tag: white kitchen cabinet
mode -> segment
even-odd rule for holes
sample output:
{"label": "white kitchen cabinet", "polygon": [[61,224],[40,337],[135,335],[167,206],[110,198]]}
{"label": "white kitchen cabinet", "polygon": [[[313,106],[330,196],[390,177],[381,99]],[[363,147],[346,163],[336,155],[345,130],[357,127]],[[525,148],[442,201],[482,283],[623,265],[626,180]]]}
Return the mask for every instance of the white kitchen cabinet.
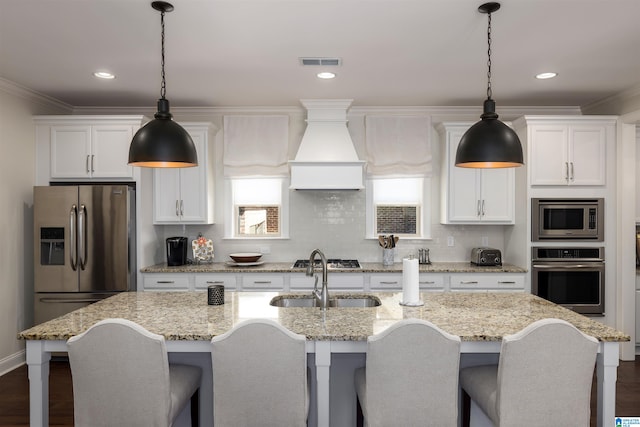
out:
{"label": "white kitchen cabinet", "polygon": [[[388,274],[380,274],[374,273],[369,276],[369,289],[372,291],[398,291],[402,290],[403,282],[402,283],[403,277],[401,271],[400,273]],[[427,291],[431,290],[436,291],[440,291],[444,290],[444,275],[431,273],[419,273],[419,286],[421,291]]]}
{"label": "white kitchen cabinet", "polygon": [[187,168],[178,168],[154,169],[153,184],[153,224],[173,224],[177,223],[192,224],[210,224],[214,223],[213,210],[214,195],[212,146],[209,124],[194,124],[186,123],[182,125],[192,138],[197,150],[198,166]]}
{"label": "white kitchen cabinet", "polygon": [[519,120],[517,125],[527,129],[519,133],[525,136],[528,153],[528,163],[530,186],[606,186],[606,159],[607,143],[615,144],[615,119],[601,116],[553,117],[546,116],[540,117],[526,116]]}
{"label": "white kitchen cabinet", "polygon": [[35,116],[36,129],[38,169],[44,167],[47,172],[39,170],[38,173],[43,175],[41,181],[73,180],[135,180],[134,168],[127,164],[130,144],[134,134],[143,123],[143,116]]}
{"label": "white kitchen cabinet", "polygon": [[[358,291],[362,292],[364,289],[364,275],[355,273],[340,273],[330,272],[328,275],[328,287],[330,295],[333,290],[347,291],[348,290]],[[310,291],[314,288],[315,276],[306,276],[306,274],[300,274],[294,273],[289,276],[289,289],[292,291]],[[319,271],[314,274],[318,277],[318,289],[322,289],[322,273]]]}
{"label": "white kitchen cabinet", "polygon": [[461,168],[455,166],[455,159],[457,148],[461,138],[470,125],[466,123],[445,123],[438,127],[445,142],[441,182],[441,223],[446,224],[514,224],[515,218],[515,173],[514,168],[493,169],[483,169]]}
{"label": "white kitchen cabinet", "polygon": [[196,273],[194,282],[196,290],[206,290],[209,286],[216,285],[222,285],[225,289],[230,290],[236,290],[237,286],[237,278],[235,274],[227,273],[219,273],[214,274],[204,273]]}
{"label": "white kitchen cabinet", "polygon": [[189,280],[189,275],[185,273],[168,273],[166,274],[154,273],[143,274],[143,284],[144,290],[167,291],[190,291]]}
{"label": "white kitchen cabinet", "polygon": [[525,274],[495,273],[455,273],[450,275],[450,291],[476,291],[485,292],[506,291],[523,292],[525,285]]}
{"label": "white kitchen cabinet", "polygon": [[241,275],[241,282],[242,290],[279,291],[283,291],[285,283],[284,275],[271,273],[249,273]]}

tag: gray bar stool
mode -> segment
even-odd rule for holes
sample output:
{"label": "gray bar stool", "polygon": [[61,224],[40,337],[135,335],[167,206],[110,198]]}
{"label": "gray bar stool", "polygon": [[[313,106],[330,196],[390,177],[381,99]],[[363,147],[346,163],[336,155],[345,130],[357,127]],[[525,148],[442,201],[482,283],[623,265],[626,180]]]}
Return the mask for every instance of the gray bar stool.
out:
{"label": "gray bar stool", "polygon": [[584,334],[569,323],[559,319],[544,319],[533,323],[517,333],[503,338],[498,365],[489,365],[464,368],[460,373],[460,381],[463,392],[463,426],[470,426],[470,400],[474,401],[496,426],[540,427],[559,426],[590,426],[590,395],[598,345],[598,340]]}
{"label": "gray bar stool", "polygon": [[240,323],[229,331],[212,339],[213,401],[215,427],[301,427],[307,425],[309,401],[309,389],[306,358],[306,337],[292,332],[270,319],[255,319]]}
{"label": "gray bar stool", "polygon": [[365,424],[371,427],[410,426],[427,426],[440,427],[458,425],[458,383],[460,352],[460,338],[446,332],[429,322],[416,319],[406,319],[396,323],[379,334],[369,337],[366,360],[366,368],[356,369],[355,382],[358,401]]}
{"label": "gray bar stool", "polygon": [[201,369],[194,366],[169,364],[164,337],[151,333],[136,323],[123,319],[107,319],[97,323],[81,334],[71,338],[67,341],[72,378],[74,401],[74,423],[76,427],[151,426],[171,426],[179,414],[191,399],[192,426],[198,426],[198,405]]}

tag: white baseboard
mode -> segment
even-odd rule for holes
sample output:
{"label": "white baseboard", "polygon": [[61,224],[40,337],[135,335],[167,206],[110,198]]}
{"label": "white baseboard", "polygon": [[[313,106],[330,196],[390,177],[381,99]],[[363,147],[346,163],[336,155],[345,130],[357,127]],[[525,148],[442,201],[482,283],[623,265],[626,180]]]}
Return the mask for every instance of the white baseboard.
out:
{"label": "white baseboard", "polygon": [[4,358],[0,360],[0,376],[5,374],[26,363],[26,352],[24,349],[20,351]]}

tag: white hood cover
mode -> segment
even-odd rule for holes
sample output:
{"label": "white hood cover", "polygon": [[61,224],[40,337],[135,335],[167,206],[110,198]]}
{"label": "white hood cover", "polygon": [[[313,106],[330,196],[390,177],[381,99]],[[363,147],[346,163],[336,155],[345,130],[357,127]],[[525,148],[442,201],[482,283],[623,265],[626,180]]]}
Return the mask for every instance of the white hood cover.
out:
{"label": "white hood cover", "polygon": [[289,162],[291,169],[291,189],[299,189],[350,190],[363,188],[363,167],[365,162],[360,160],[353,145],[347,126],[346,112],[353,100],[307,100],[300,100],[307,110],[307,127],[298,150],[295,160]]}

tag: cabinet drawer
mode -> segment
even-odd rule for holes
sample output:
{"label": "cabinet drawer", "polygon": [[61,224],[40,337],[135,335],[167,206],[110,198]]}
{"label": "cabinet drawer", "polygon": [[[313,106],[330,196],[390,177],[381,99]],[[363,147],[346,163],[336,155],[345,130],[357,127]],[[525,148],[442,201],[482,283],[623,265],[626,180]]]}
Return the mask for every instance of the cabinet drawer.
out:
{"label": "cabinet drawer", "polygon": [[524,290],[524,275],[497,274],[475,273],[463,274],[452,274],[450,286],[452,290],[472,290],[476,289],[481,290]]}
{"label": "cabinet drawer", "polygon": [[266,290],[284,290],[284,277],[281,275],[272,275],[266,274],[260,275],[252,274],[242,275],[242,288],[249,290],[253,289]]}
{"label": "cabinet drawer", "polygon": [[188,275],[184,274],[169,274],[163,275],[149,274],[145,274],[143,280],[145,290],[189,290],[189,282]]}
{"label": "cabinet drawer", "polygon": [[214,285],[223,285],[227,289],[236,289],[237,285],[237,280],[235,275],[227,274],[197,274],[195,278],[195,290],[201,290],[205,289],[209,286]]}
{"label": "cabinet drawer", "polygon": [[[364,275],[360,274],[342,273],[330,273],[328,276],[328,287],[329,291],[334,290],[364,290]],[[290,276],[290,290],[311,290],[314,286],[315,278],[301,274]],[[321,288],[322,284],[322,273],[317,273],[318,281],[318,288]]]}
{"label": "cabinet drawer", "polygon": [[[370,276],[369,284],[371,290],[401,290],[403,285],[402,273],[398,273],[394,274],[383,274],[379,275],[375,274]],[[421,273],[419,276],[419,287],[423,290],[428,290],[432,289],[436,290],[440,290],[444,289],[444,275],[425,273]]]}

